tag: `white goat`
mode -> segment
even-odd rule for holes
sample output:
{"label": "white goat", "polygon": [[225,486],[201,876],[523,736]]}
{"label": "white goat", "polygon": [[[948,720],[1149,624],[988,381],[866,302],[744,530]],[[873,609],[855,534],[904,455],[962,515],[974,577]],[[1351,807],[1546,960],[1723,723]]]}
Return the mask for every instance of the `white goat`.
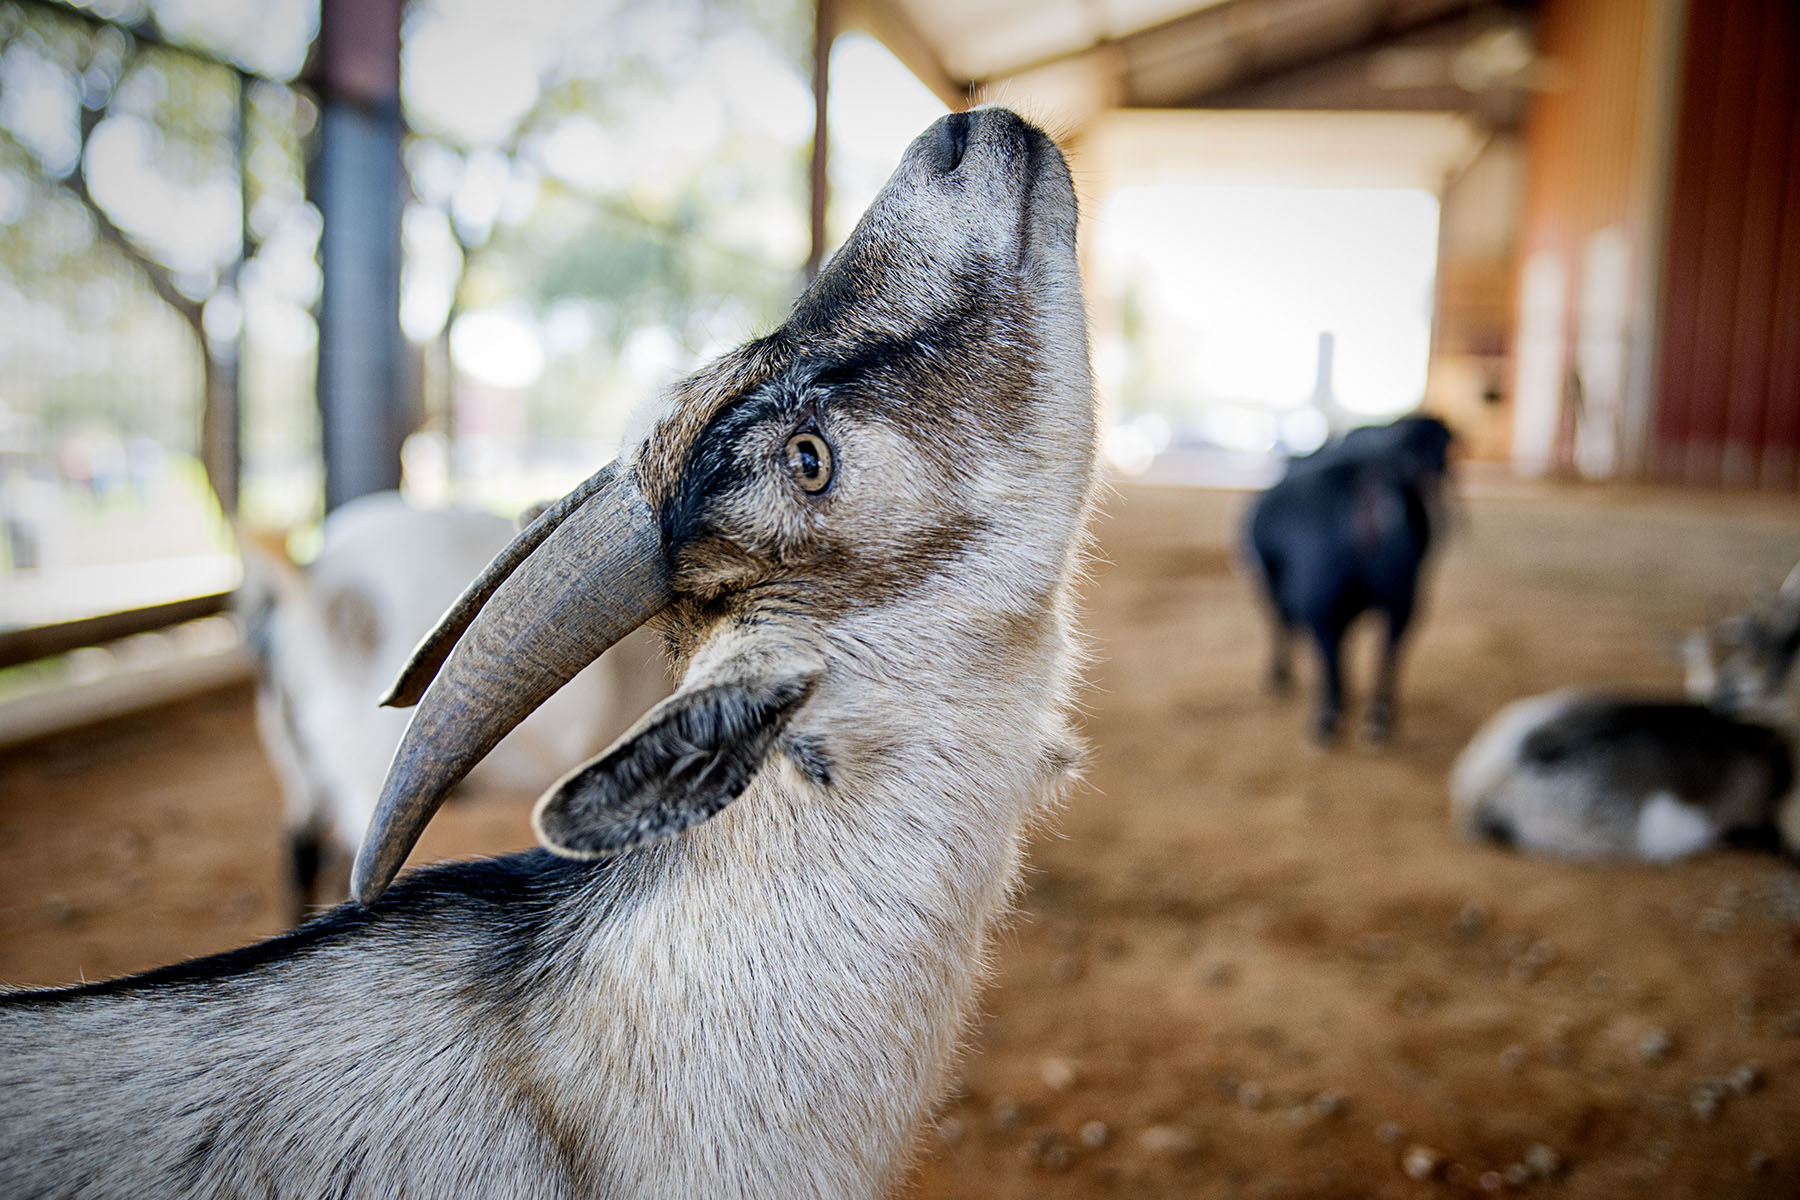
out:
{"label": "white goat", "polygon": [[1800,852],[1800,793],[1796,792],[1796,736],[1800,731],[1794,694],[1796,656],[1800,656],[1800,567],[1770,605],[1725,624],[1733,652],[1720,662],[1713,651],[1713,630],[1687,642],[1689,701],[1652,701],[1571,688],[1514,702],[1488,721],[1458,758],[1451,775],[1452,819],[1467,834],[1515,844],[1524,850],[1572,858],[1618,858],[1668,862],[1720,843],[1741,842]]}
{"label": "white goat", "polygon": [[[380,493],[353,500],[326,517],[320,554],[305,568],[296,567],[279,548],[241,538],[247,572],[238,604],[258,663],[257,720],[260,738],[282,785],[296,896],[300,903],[343,900],[351,860],[375,810],[381,786],[410,716],[376,705],[417,644],[471,579],[512,541],[513,525],[499,516],[469,508],[419,509],[394,493]],[[470,775],[475,786],[536,793],[551,785],[569,765],[602,749],[670,690],[666,670],[648,632],[634,634],[585,669],[506,737]]]}
{"label": "white goat", "polygon": [[[781,327],[683,383],[626,454],[537,520],[461,599],[395,688],[401,703],[423,693],[356,868],[354,904],[263,945],[128,980],[0,1000],[0,1196],[872,1197],[891,1181],[941,1084],[978,981],[989,936],[1015,888],[1027,830],[1043,813],[1076,753],[1067,715],[1076,671],[1070,594],[1093,485],[1095,427],[1069,172],[1052,141],[1008,111],[946,116],[917,140],[856,230]],[[606,753],[571,772],[539,802],[534,821],[550,852],[425,869],[383,890],[447,788],[544,697],[645,619],[666,633],[680,687]]]}

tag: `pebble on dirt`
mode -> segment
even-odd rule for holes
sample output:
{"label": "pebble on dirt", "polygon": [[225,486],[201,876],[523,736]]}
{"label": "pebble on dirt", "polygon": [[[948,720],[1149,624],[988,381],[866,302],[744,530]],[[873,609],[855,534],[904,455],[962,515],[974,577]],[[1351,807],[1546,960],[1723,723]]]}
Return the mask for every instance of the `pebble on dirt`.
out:
{"label": "pebble on dirt", "polygon": [[1415,1143],[1406,1149],[1401,1158],[1401,1166],[1406,1175],[1416,1180],[1425,1180],[1435,1175],[1443,1161],[1441,1154],[1435,1150]]}
{"label": "pebble on dirt", "polygon": [[1637,1043],[1636,1052],[1639,1061],[1648,1064],[1659,1063],[1669,1058],[1674,1050],[1674,1040],[1668,1032],[1660,1028],[1652,1028],[1644,1033]]}
{"label": "pebble on dirt", "polygon": [[1715,1079],[1704,1079],[1695,1083],[1689,1093],[1690,1106],[1695,1115],[1703,1122],[1710,1122],[1716,1118],[1728,1094],[1728,1087],[1723,1081]]}
{"label": "pebble on dirt", "polygon": [[1763,1066],[1758,1060],[1749,1060],[1734,1068],[1726,1077],[1727,1084],[1735,1092],[1741,1095],[1746,1095],[1758,1089],[1763,1083]]}
{"label": "pebble on dirt", "polygon": [[1453,924],[1454,933],[1465,939],[1473,940],[1485,932],[1492,917],[1487,907],[1479,903],[1471,901],[1463,906]]}
{"label": "pebble on dirt", "polygon": [[1327,1091],[1318,1094],[1311,1099],[1310,1108],[1314,1115],[1320,1118],[1328,1118],[1341,1115],[1347,1107],[1347,1099],[1340,1093]]}
{"label": "pebble on dirt", "polygon": [[1198,1139],[1192,1131],[1173,1126],[1160,1125],[1147,1128],[1139,1135],[1139,1144],[1148,1153],[1170,1157],[1190,1153],[1198,1147]]}
{"label": "pebble on dirt", "polygon": [[1080,1072],[1076,1064],[1066,1059],[1053,1057],[1044,1060],[1040,1067],[1040,1075],[1047,1086],[1056,1091],[1067,1091],[1079,1082]]}
{"label": "pebble on dirt", "polygon": [[1536,1143],[1527,1148],[1523,1156],[1523,1163],[1531,1173],[1542,1179],[1551,1179],[1560,1173],[1563,1167],[1563,1161],[1560,1154],[1554,1148],[1542,1143]]}

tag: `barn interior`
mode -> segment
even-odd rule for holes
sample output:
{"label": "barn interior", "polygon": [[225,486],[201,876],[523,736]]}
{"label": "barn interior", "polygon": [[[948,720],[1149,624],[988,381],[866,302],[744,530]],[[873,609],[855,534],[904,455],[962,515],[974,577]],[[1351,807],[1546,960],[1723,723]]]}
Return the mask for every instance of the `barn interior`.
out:
{"label": "barn interior", "polygon": [[[1081,706],[1090,759],[1057,819],[1041,832],[958,1071],[894,1197],[1759,1197],[1800,1194],[1800,878],[1791,855],[1721,846],[1673,862],[1571,861],[1466,839],[1451,823],[1448,775],[1470,738],[1511,701],[1569,687],[1681,700],[1690,631],[1767,602],[1800,560],[1800,13],[1778,0],[849,0],[519,5],[505,18],[458,0],[282,0],[254,13],[176,0],[0,0],[0,973],[0,987],[49,987],[139,971],[274,935],[311,911],[294,893],[281,779],[256,724],[256,603],[322,551],[321,518],[366,495],[400,488],[411,505],[515,513],[567,489],[617,452],[633,404],[779,317],[926,122],[981,102],[1011,105],[1057,135],[1076,178],[1106,487],[1082,607],[1094,650]],[[1419,410],[1456,432],[1452,483],[1387,742],[1309,736],[1310,660],[1294,698],[1267,691],[1267,620],[1242,538],[1247,512],[1295,454]],[[532,788],[471,787],[428,828],[414,863],[528,847]],[[1350,713],[1367,703],[1378,639],[1360,627],[1349,644]]]}

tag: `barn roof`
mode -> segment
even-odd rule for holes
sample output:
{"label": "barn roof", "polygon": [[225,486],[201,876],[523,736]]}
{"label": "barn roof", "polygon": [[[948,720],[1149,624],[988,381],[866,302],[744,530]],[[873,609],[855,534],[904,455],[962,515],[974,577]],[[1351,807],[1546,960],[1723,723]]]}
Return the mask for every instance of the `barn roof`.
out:
{"label": "barn roof", "polygon": [[1464,111],[1490,106],[1529,68],[1528,20],[1532,5],[1520,0],[903,0],[844,0],[846,21],[865,27],[949,102],[996,87],[1049,93],[1093,113],[1115,108],[1268,107]]}

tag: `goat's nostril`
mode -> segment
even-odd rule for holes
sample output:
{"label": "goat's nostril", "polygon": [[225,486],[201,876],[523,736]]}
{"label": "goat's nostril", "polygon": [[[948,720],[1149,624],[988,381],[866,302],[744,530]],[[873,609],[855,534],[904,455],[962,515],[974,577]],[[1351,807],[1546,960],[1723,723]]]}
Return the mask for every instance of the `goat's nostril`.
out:
{"label": "goat's nostril", "polygon": [[948,174],[955,171],[965,156],[971,120],[970,113],[955,113],[943,120],[940,126],[945,155],[943,173]]}

